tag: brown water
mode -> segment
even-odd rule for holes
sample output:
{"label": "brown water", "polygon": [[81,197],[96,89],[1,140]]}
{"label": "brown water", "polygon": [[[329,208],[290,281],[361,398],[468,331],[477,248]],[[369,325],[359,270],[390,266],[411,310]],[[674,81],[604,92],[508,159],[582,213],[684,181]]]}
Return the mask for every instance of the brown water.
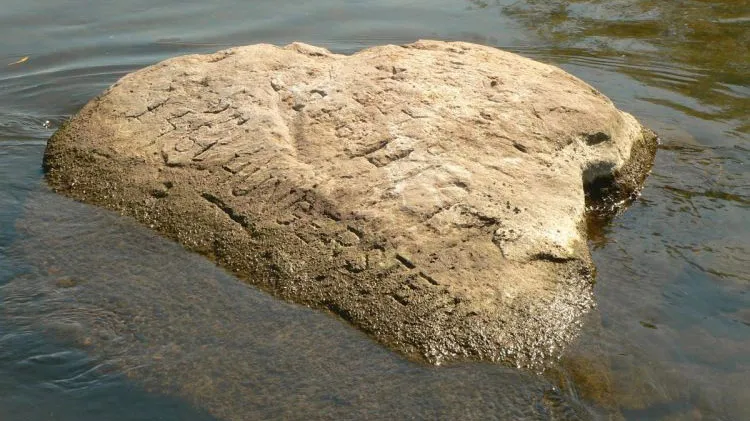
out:
{"label": "brown water", "polygon": [[[470,1],[446,0],[403,2],[257,2],[81,1],[2,0],[0,7],[0,241],[0,420],[77,419],[572,419],[750,420],[750,143],[750,1]],[[56,125],[123,74],[171,56],[259,42],[282,44],[298,39],[347,54],[370,45],[410,42],[419,38],[458,39],[493,45],[560,66],[590,83],[659,133],[662,141],[653,172],[639,199],[628,211],[592,234],[591,245],[598,270],[596,293],[599,306],[584,323],[582,336],[568,350],[559,367],[542,376],[484,364],[432,368],[405,361],[329,315],[277,301],[243,284],[202,259],[113,214],[55,196],[44,187],[40,165],[44,142]]]}

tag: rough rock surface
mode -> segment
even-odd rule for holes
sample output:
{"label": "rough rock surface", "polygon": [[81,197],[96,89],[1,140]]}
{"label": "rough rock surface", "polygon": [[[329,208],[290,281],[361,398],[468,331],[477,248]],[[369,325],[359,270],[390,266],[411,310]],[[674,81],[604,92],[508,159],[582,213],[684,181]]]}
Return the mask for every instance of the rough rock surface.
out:
{"label": "rough rock surface", "polygon": [[482,359],[534,367],[554,355],[575,335],[581,315],[592,306],[593,267],[586,243],[584,188],[602,179],[626,195],[636,190],[650,169],[657,138],[592,87],[559,69],[492,48],[470,44],[422,41],[409,45],[370,48],[348,57],[298,42],[284,47],[261,45],[234,48],[213,54],[177,57],[128,75],[86,106],[50,139],[44,163],[52,188],[80,200],[110,208],[133,217],[282,298],[332,311],[396,350],[434,362],[461,359]]}

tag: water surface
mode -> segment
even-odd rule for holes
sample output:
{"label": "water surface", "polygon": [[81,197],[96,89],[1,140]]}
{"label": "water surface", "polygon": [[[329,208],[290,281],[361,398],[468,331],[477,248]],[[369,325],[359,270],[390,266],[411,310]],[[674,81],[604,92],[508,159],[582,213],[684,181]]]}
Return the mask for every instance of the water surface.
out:
{"label": "water surface", "polygon": [[[0,20],[0,284],[0,418],[11,420],[62,419],[527,419],[750,420],[750,174],[750,1],[687,0],[677,3],[641,0],[537,1],[369,1],[267,2],[79,1],[3,0]],[[541,376],[486,364],[428,367],[403,360],[340,321],[325,314],[278,301],[245,285],[202,259],[116,215],[54,195],[45,188],[40,165],[44,142],[58,124],[125,73],[178,54],[210,52],[233,45],[303,41],[348,54],[371,45],[411,42],[419,38],[456,39],[490,44],[559,66],[590,83],[659,133],[662,142],[652,174],[637,202],[608,225],[591,233],[591,245],[599,273],[595,289],[598,305],[557,368]]]}

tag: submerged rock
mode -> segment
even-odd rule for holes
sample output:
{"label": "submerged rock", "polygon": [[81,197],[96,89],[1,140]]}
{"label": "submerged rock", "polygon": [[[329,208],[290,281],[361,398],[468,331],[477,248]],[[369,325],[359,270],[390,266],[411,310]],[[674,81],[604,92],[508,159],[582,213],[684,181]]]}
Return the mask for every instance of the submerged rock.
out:
{"label": "submerged rock", "polygon": [[396,350],[434,362],[461,359],[483,359],[533,367],[558,354],[577,331],[580,318],[592,305],[593,265],[586,245],[584,192],[587,186],[606,185],[608,194],[630,194],[638,188],[650,168],[656,144],[655,136],[592,87],[559,69],[489,47],[455,42],[421,41],[410,45],[373,47],[348,57],[298,42],[284,47],[261,45],[234,48],[213,54],[176,57],[126,76],[86,106],[50,139],[45,158],[46,177],[55,191],[129,215],[279,297],[334,312]]}

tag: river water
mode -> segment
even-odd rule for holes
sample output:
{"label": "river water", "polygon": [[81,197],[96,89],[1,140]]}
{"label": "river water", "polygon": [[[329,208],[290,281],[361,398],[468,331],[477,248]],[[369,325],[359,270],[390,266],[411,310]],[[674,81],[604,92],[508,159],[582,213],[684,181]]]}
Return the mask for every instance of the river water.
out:
{"label": "river water", "polygon": [[[0,0],[0,379],[0,420],[402,419],[517,419],[750,420],[750,41],[750,1],[532,0],[330,1],[167,1]],[[209,52],[235,45],[302,41],[345,53],[384,43],[408,43],[420,38],[469,41],[492,45],[561,67],[593,85],[661,135],[654,169],[640,197],[628,210],[605,225],[593,223],[590,243],[598,270],[595,292],[598,304],[556,368],[541,375],[485,364],[430,367],[404,360],[330,315],[279,301],[245,285],[203,259],[114,214],[53,195],[44,185],[41,161],[46,140],[64,119],[124,74],[174,55]]]}

